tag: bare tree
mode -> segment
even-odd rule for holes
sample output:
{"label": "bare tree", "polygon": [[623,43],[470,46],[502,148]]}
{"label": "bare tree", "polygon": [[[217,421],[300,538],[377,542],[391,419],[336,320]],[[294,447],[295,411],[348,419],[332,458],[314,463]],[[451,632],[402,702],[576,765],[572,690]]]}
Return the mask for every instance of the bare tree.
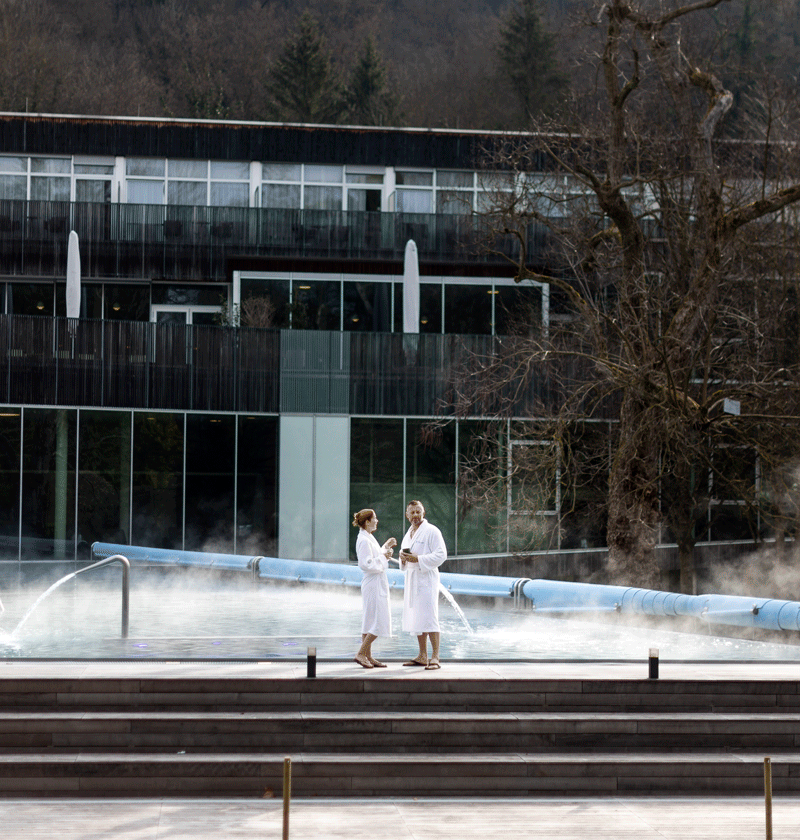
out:
{"label": "bare tree", "polygon": [[[592,464],[605,471],[604,502],[609,578],[655,589],[663,585],[654,548],[665,524],[678,534],[689,559],[701,506],[706,515],[722,491],[756,510],[757,469],[732,479],[731,463],[723,469],[721,452],[777,470],[780,453],[796,441],[797,359],[778,365],[775,351],[787,339],[766,325],[787,324],[775,286],[796,268],[793,206],[800,198],[796,149],[761,132],[737,143],[718,139],[733,100],[708,52],[691,61],[695,29],[712,27],[711,10],[732,0],[700,0],[691,3],[611,0],[595,5],[594,25],[600,43],[584,80],[585,99],[574,99],[569,124],[544,124],[536,134],[493,150],[487,168],[509,174],[496,179],[488,225],[496,246],[516,264],[517,280],[547,283],[561,319],[552,319],[548,334],[521,336],[498,344],[492,356],[476,361],[456,379],[453,398],[457,413],[499,417],[534,416],[538,422],[525,439],[552,439],[549,456],[538,458],[538,471],[566,488],[575,508],[598,502],[584,491],[598,480]],[[580,456],[573,442],[588,426],[613,418],[613,425],[595,454]],[[692,568],[687,560],[681,587],[691,589]]]}

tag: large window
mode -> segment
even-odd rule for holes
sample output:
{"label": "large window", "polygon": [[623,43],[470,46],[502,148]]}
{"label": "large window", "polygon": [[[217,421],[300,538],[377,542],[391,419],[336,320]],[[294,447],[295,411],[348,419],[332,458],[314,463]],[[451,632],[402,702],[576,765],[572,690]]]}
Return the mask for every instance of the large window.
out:
{"label": "large window", "polygon": [[11,406],[3,406],[0,410],[0,557],[17,558],[18,552],[20,497],[19,491],[20,463],[19,457],[21,438],[21,408]]}
{"label": "large window", "polygon": [[308,329],[337,331],[341,329],[341,282],[337,280],[313,280],[300,278],[292,281],[291,325],[292,329]]}
{"label": "large window", "polygon": [[411,213],[430,214],[433,210],[433,172],[413,171],[398,170],[395,177],[396,185],[395,210],[400,213]]}
{"label": "large window", "polygon": [[137,545],[181,549],[183,542],[183,482],[184,418],[182,414],[151,412],[134,412],[132,501],[133,509],[131,543]]}
{"label": "large window", "polygon": [[185,539],[184,546],[186,550],[229,554],[234,552],[235,446],[235,417],[227,415],[188,414],[187,418],[186,435],[185,498]]}
{"label": "large window", "polygon": [[[368,507],[375,510],[380,520],[381,542],[393,534],[398,541],[408,526],[404,519],[404,421],[400,419],[387,420],[354,418],[351,423],[350,466],[350,506],[354,512]],[[351,552],[354,559],[355,532],[351,536]]]}
{"label": "large window", "polygon": [[77,410],[71,409],[29,409],[24,414],[21,526],[24,550],[35,557],[40,553],[71,560],[75,558],[74,549],[76,538],[75,505],[75,455]]}
{"label": "large window", "polygon": [[492,334],[493,289],[491,285],[481,284],[445,284],[445,332],[455,334]]}
{"label": "large window", "polygon": [[90,545],[93,541],[127,544],[130,525],[131,414],[126,411],[100,411],[82,410],[80,416],[78,507],[78,520],[81,539]]}
{"label": "large window", "polygon": [[277,552],[277,526],[278,422],[276,417],[252,416],[245,415],[238,418],[237,550],[238,554],[274,556]]}

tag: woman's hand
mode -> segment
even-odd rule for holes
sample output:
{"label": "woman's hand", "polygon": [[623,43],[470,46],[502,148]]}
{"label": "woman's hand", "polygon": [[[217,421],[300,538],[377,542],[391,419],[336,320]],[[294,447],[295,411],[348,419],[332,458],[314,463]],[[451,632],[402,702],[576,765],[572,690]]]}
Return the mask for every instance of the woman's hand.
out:
{"label": "woman's hand", "polygon": [[390,549],[397,545],[397,540],[393,537],[389,537],[383,545],[383,549]]}

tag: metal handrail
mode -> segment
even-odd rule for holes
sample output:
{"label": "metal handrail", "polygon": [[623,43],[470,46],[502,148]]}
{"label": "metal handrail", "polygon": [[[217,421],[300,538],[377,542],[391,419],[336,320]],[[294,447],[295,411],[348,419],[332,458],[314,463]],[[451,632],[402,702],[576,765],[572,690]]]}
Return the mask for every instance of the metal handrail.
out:
{"label": "metal handrail", "polygon": [[130,562],[127,558],[120,554],[115,554],[90,565],[77,570],[75,574],[79,574],[99,568],[113,562],[119,562],[122,566],[122,615],[121,636],[123,639],[128,638],[129,624],[129,599],[130,577]]}

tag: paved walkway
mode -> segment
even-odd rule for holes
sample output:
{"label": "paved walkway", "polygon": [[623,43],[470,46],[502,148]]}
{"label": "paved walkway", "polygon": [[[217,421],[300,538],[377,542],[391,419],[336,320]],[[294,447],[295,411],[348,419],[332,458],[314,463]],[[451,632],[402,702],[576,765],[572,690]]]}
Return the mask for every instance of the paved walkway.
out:
{"label": "paved walkway", "polygon": [[[403,667],[402,660],[385,659],[388,668],[366,671],[351,660],[317,660],[316,677],[353,677],[375,679],[432,679],[443,678],[474,679],[548,679],[648,679],[649,661],[644,658],[640,661],[519,661],[443,661],[441,669],[434,671]],[[0,678],[29,677],[49,678],[60,677],[179,677],[210,676],[222,678],[257,677],[280,679],[307,677],[306,659],[288,659],[257,661],[198,661],[128,660],[98,661],[0,659]],[[659,678],[688,680],[701,679],[800,680],[800,660],[781,662],[766,661],[758,662],[673,662],[661,660],[659,664]]]}
{"label": "paved walkway", "polygon": [[[666,799],[452,800],[294,800],[289,812],[289,837],[293,840],[484,840],[500,836],[519,840],[557,837],[561,840],[726,840],[765,838],[766,810],[763,800],[748,798],[716,799]],[[283,837],[283,803],[279,800],[0,800],[3,840],[53,840],[95,840],[102,837],[118,840],[253,840]],[[773,840],[795,840],[800,822],[800,799],[775,799],[772,808]]]}
{"label": "paved walkway", "polygon": [[[292,840],[484,840],[500,835],[519,840],[557,837],[561,840],[730,840],[766,837],[766,810],[763,798],[738,797],[734,798],[476,799],[294,799],[290,807],[289,836]],[[168,799],[0,799],[0,831],[4,840],[100,840],[209,840],[283,838],[283,799],[233,800]],[[649,662],[444,662],[440,671],[403,668],[400,661],[389,662],[389,668],[366,672],[353,662],[318,661],[316,675],[384,679],[501,678],[647,679]],[[0,662],[0,677],[116,677],[197,676],[289,678],[307,676],[305,659],[257,662],[69,661],[4,660]],[[659,677],[665,679],[729,679],[800,680],[800,662],[660,662]],[[772,813],[774,840],[796,840],[800,819],[800,797],[774,799]]]}

